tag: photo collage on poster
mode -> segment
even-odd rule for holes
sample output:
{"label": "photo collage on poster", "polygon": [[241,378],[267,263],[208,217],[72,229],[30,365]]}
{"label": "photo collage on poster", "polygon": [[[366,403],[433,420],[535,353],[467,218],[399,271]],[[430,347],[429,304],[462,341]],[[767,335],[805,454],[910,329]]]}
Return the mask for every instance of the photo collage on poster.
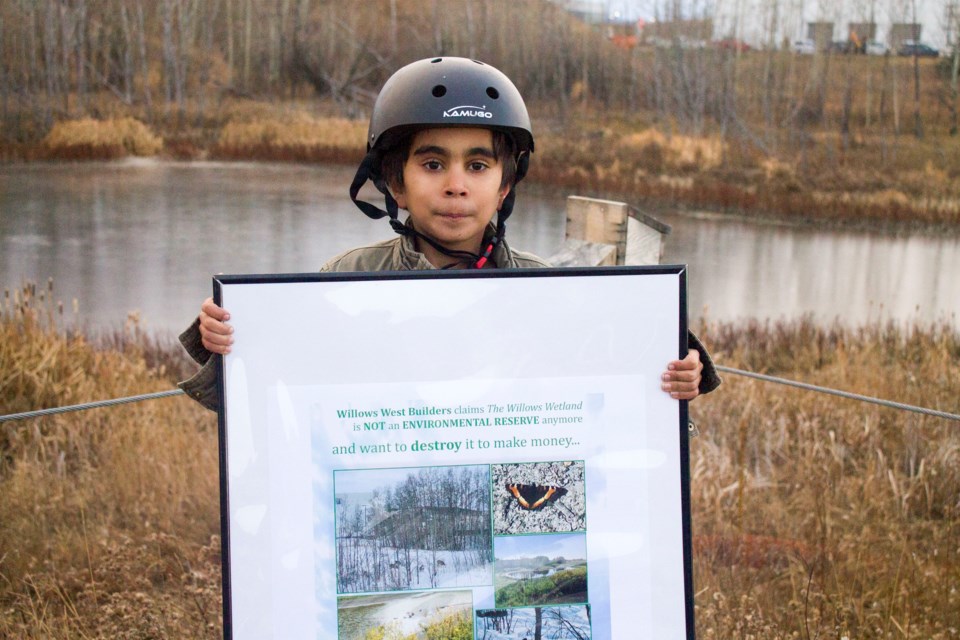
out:
{"label": "photo collage on poster", "polygon": [[335,533],[338,640],[438,637],[458,639],[508,640],[537,637],[584,640],[591,637],[587,560],[585,470],[583,461],[546,462],[334,471]]}

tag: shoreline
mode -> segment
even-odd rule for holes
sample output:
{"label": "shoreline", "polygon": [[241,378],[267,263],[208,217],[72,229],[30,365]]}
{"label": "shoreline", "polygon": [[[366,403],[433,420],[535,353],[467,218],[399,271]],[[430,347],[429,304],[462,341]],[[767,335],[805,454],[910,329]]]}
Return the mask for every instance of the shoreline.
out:
{"label": "shoreline", "polygon": [[[917,235],[928,236],[945,235],[951,237],[960,236],[960,224],[953,224],[943,221],[933,221],[874,218],[873,219],[825,218],[729,207],[718,204],[712,205],[705,203],[695,207],[681,199],[674,200],[592,188],[571,192],[575,195],[625,202],[650,215],[676,215],[691,219],[737,222],[768,226],[877,234],[884,237],[896,237]],[[0,159],[0,168],[58,165],[112,164],[133,167],[147,167],[167,164],[187,166],[194,165],[206,167],[227,166],[234,167],[248,165],[252,168],[264,166],[323,166],[352,167],[355,163],[348,160],[305,161],[250,157],[246,158],[211,157],[205,153],[203,157],[183,158],[163,154],[149,157],[129,155],[116,158],[64,159],[49,158],[39,159]],[[571,187],[563,183],[540,179],[535,174],[520,184],[523,190],[531,190],[537,193],[548,193]]]}

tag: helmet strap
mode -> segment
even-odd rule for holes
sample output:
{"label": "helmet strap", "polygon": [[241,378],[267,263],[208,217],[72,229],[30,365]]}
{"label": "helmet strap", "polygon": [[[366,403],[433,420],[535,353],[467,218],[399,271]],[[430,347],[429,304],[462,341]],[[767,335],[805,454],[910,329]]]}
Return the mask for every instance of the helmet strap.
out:
{"label": "helmet strap", "polygon": [[454,266],[458,263],[465,263],[472,268],[481,268],[487,263],[494,248],[499,241],[497,237],[492,238],[483,252],[478,254],[469,251],[449,249],[431,238],[419,232],[411,226],[405,226],[400,223],[403,227],[403,231],[397,231],[403,235],[411,235],[420,240],[428,244],[438,252],[456,260],[457,262],[443,268],[449,268]]}
{"label": "helmet strap", "polygon": [[[373,219],[379,219],[389,215],[392,225],[396,231],[396,225],[392,224],[398,219],[398,205],[384,184],[382,187],[374,177],[380,161],[379,153],[370,150],[366,155],[358,168],[350,187],[349,193],[352,201],[364,214]],[[370,203],[358,199],[359,191],[369,179],[385,197],[386,211]]]}

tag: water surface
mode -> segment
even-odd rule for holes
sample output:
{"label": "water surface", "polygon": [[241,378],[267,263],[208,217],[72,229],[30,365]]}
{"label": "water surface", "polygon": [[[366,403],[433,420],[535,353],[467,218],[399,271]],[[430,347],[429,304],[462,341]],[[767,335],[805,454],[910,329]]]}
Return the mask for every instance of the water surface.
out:
{"label": "water surface", "polygon": [[[126,161],[114,163],[6,165],[0,171],[0,287],[11,290],[26,281],[42,283],[53,277],[57,300],[78,300],[80,321],[92,327],[117,328],[134,311],[148,329],[176,332],[188,323],[211,290],[211,276],[217,273],[315,272],[329,257],[357,245],[394,236],[386,222],[367,219],[350,201],[346,191],[353,172],[351,167],[245,163],[175,163],[151,161]],[[838,319],[849,324],[887,318],[908,322],[956,321],[960,306],[960,239],[920,234],[899,237],[859,232],[840,232],[757,224],[719,217],[666,214],[659,217],[674,228],[666,243],[665,262],[689,264],[688,292],[691,315],[724,321],[745,318],[793,318],[810,314],[825,323]],[[506,236],[512,245],[548,257],[560,247],[564,236],[564,193],[524,184]],[[279,309],[277,313],[296,313],[296,309]]]}

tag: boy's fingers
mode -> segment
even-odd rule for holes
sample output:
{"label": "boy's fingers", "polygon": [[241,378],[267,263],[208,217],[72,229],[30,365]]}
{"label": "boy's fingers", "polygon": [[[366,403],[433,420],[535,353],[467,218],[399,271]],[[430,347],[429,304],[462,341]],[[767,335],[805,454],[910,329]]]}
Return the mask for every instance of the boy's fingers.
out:
{"label": "boy's fingers", "polygon": [[213,333],[214,332],[204,331],[201,327],[202,343],[205,349],[213,353],[224,355],[229,352],[233,341],[231,336]]}
{"label": "boy's fingers", "polygon": [[202,334],[208,333],[226,336],[233,334],[233,327],[217,320],[201,312],[200,319],[200,329]]}
{"label": "boy's fingers", "polygon": [[700,377],[690,380],[670,380],[664,379],[661,387],[664,391],[673,392],[687,392],[699,389]]}
{"label": "boy's fingers", "polygon": [[229,320],[229,314],[220,307],[213,303],[212,298],[208,298],[201,306],[200,319],[200,325],[201,341],[205,349],[213,353],[224,355],[230,352],[230,348],[233,342],[233,328],[220,320]]}
{"label": "boy's fingers", "polygon": [[699,386],[701,378],[702,365],[697,357],[689,358],[682,361],[675,361],[670,364],[668,371],[663,374],[661,387],[663,391],[670,393],[671,397],[682,400],[690,400],[699,395]]}
{"label": "boy's fingers", "polygon": [[701,374],[701,369],[693,369],[691,370],[675,370],[666,372],[663,376],[664,381],[690,382],[699,381]]}
{"label": "boy's fingers", "polygon": [[201,309],[201,314],[205,314],[218,321],[225,321],[229,320],[230,316],[229,312],[214,303],[212,297],[208,297],[202,304]]}

